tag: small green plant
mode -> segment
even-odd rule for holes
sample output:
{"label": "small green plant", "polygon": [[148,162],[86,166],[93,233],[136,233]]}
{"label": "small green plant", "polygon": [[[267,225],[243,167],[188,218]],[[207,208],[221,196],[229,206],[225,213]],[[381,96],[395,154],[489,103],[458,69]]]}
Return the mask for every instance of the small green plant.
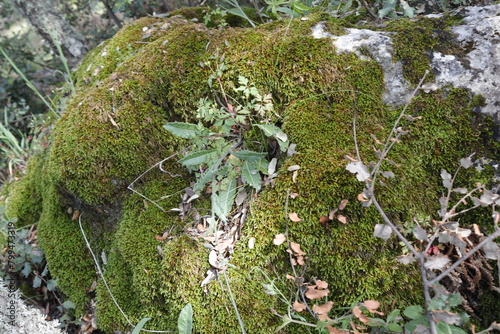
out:
{"label": "small green plant", "polygon": [[[261,95],[255,86],[242,76],[238,77],[238,86],[232,89],[238,96],[234,98],[226,94],[222,82],[222,76],[227,66],[220,61],[213,69],[213,73],[207,81],[210,87],[217,83],[221,91],[221,96],[215,99],[203,98],[199,101],[197,117],[201,120],[197,124],[178,122],[170,122],[165,125],[165,129],[175,135],[189,140],[191,144],[178,162],[195,174],[196,180],[192,190],[198,195],[209,186],[211,195],[213,216],[212,223],[218,218],[225,222],[230,213],[239,188],[248,185],[256,191],[260,191],[263,181],[263,177],[269,180],[275,176],[277,158],[268,159],[269,154],[265,149],[268,139],[274,140],[278,149],[283,152],[287,151],[289,143],[287,136],[280,128],[270,123],[268,117],[273,111],[273,104],[270,95]],[[250,149],[249,147],[259,147],[259,151]],[[213,66],[209,60],[204,66]]]}

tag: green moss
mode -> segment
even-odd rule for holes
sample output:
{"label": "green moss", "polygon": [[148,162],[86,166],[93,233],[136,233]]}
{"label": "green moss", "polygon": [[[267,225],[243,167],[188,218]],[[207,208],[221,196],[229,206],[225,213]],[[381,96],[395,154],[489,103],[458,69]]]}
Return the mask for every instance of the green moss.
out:
{"label": "green moss", "polygon": [[[163,173],[156,167],[134,184],[134,190],[157,203],[165,210],[126,188],[140,175],[156,163],[184,148],[186,144],[162,128],[166,121],[195,121],[196,104],[201,97],[211,97],[221,89],[205,84],[211,69],[198,65],[216,53],[229,67],[222,77],[224,90],[230,95],[239,74],[247,77],[263,93],[272,93],[280,124],[300,153],[288,158],[282,157],[280,173],[272,188],[267,188],[256,197],[230,262],[236,266],[227,271],[231,287],[248,333],[271,333],[281,322],[269,311],[271,307],[285,314],[285,305],[262,290],[262,283],[268,283],[254,267],[262,268],[289,297],[295,294],[294,288],[283,278],[291,270],[285,246],[276,247],[272,242],[274,235],[288,231],[291,240],[300,244],[309,256],[305,279],[319,278],[330,283],[331,299],[339,306],[348,305],[358,298],[378,299],[388,309],[422,302],[420,279],[416,267],[404,267],[393,259],[402,251],[394,237],[387,244],[373,237],[373,226],[382,220],[374,208],[362,208],[356,199],[363,186],[346,168],[345,154],[355,156],[352,123],[356,109],[357,137],[361,154],[366,161],[374,160],[372,134],[381,139],[387,136],[399,111],[386,108],[380,99],[383,88],[382,71],[374,61],[361,61],[354,55],[338,54],[329,39],[310,38],[311,27],[323,20],[331,34],[342,35],[344,23],[314,12],[308,20],[281,20],[252,29],[230,28],[211,30],[177,17],[164,20],[147,18],[130,25],[87,57],[77,73],[80,83],[80,90],[52,131],[50,148],[42,158],[32,160],[25,178],[13,186],[8,199],[11,212],[26,220],[39,220],[40,244],[46,253],[50,268],[65,293],[83,310],[89,299],[85,290],[98,279],[97,298],[99,326],[108,332],[130,329],[99,278],[76,221],[67,213],[69,207],[82,211],[82,221],[95,254],[107,254],[107,264],[103,264],[104,274],[117,301],[133,323],[145,317],[152,317],[147,329],[174,330],[178,313],[188,302],[194,306],[196,333],[239,332],[238,325],[223,279],[200,288],[209,266],[205,241],[185,233],[192,221],[182,221],[167,210],[178,206],[179,192],[189,185],[190,179],[173,158],[162,164]],[[474,152],[488,155],[485,146],[499,152],[490,139],[491,123],[470,111],[482,102],[464,89],[446,89],[417,97],[407,113],[423,116],[410,126],[411,131],[393,150],[390,158],[402,167],[384,165],[382,169],[393,171],[397,176],[376,189],[378,198],[392,219],[403,224],[415,215],[434,216],[442,189],[439,174],[442,168],[452,171],[460,159]],[[444,23],[438,20],[423,19],[417,23],[408,20],[391,23],[397,56],[404,64],[406,77],[414,83],[429,65],[424,50],[452,50],[451,41],[441,42],[450,36]],[[346,225],[333,221],[326,227],[319,224],[319,217],[326,215],[344,199],[350,200],[343,214],[349,219]],[[470,170],[459,182],[487,178]],[[303,221],[293,224],[286,219],[286,212],[297,212]],[[295,182],[285,168],[296,164],[301,166]],[[252,250],[245,245],[252,236],[257,242]],[[192,203],[202,212],[206,200]],[[299,197],[287,200],[287,192],[297,192]],[[167,240],[157,240],[165,231],[170,231]],[[95,76],[89,74],[99,66],[103,66]],[[300,333],[300,328],[290,327],[289,332]]]}

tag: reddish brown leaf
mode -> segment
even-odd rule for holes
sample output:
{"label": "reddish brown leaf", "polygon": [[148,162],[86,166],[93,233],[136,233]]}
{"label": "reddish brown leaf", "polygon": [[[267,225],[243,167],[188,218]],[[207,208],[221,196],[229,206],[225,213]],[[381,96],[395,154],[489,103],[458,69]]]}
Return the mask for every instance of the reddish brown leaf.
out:
{"label": "reddish brown leaf", "polygon": [[359,195],[358,193],[357,199],[362,202],[365,202],[369,200],[365,198],[363,194],[364,193],[360,193]]}

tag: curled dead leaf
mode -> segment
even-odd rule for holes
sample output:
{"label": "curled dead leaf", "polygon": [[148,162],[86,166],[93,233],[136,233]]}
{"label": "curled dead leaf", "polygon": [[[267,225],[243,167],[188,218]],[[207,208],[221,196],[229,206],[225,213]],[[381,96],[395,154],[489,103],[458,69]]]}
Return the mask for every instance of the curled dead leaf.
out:
{"label": "curled dead leaf", "polygon": [[345,157],[348,161],[349,160],[353,162],[357,162],[358,160],[349,156],[350,155],[345,155]]}
{"label": "curled dead leaf", "polygon": [[383,315],[383,313],[379,311],[375,310],[380,307],[380,302],[373,300],[365,300],[363,304],[367,309],[368,311],[372,313],[376,313],[380,315]]}
{"label": "curled dead leaf", "polygon": [[300,196],[299,195],[298,193],[291,193],[290,196],[293,200],[294,199]]}
{"label": "curled dead leaf", "polygon": [[298,217],[297,213],[291,213],[290,212],[289,217],[292,222],[298,222],[302,221],[302,219]]}

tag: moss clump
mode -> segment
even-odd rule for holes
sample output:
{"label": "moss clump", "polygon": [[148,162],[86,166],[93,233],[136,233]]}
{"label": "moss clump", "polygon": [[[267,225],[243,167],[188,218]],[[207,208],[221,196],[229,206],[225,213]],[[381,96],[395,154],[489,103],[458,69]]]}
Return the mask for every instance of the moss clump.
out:
{"label": "moss clump", "polygon": [[[32,162],[26,178],[13,188],[9,201],[12,212],[39,221],[40,244],[46,253],[52,274],[59,279],[61,288],[82,310],[90,298],[85,291],[98,279],[97,297],[99,326],[109,332],[128,329],[128,324],[117,309],[100,279],[79,230],[78,221],[72,221],[67,208],[80,209],[83,225],[96,254],[106,254],[107,263],[102,263],[104,274],[115,297],[133,323],[149,316],[148,329],[174,330],[178,313],[187,302],[194,306],[196,333],[238,332],[238,326],[225,285],[214,281],[204,289],[199,286],[209,268],[203,239],[190,237],[186,232],[191,223],[163,210],[127,189],[130,183],[154,164],[182,149],[186,144],[161,127],[168,121],[195,121],[196,105],[201,97],[213,96],[219,88],[206,85],[211,69],[198,65],[216,54],[228,67],[222,78],[224,90],[230,93],[239,75],[246,76],[263,94],[270,93],[274,96],[276,117],[300,154],[281,158],[281,169],[273,187],[263,190],[254,202],[231,261],[236,267],[228,269],[228,279],[248,333],[271,333],[281,322],[268,308],[286,311],[274,296],[266,295],[261,284],[267,283],[254,267],[258,267],[274,279],[287,296],[294,293],[290,284],[279,280],[291,271],[285,246],[277,247],[272,243],[274,235],[288,231],[291,240],[301,244],[309,257],[305,279],[319,278],[328,282],[336,305],[348,305],[358,298],[378,299],[387,307],[421,303],[420,279],[416,267],[404,267],[393,259],[401,251],[395,239],[385,243],[373,238],[373,225],[381,220],[374,208],[363,208],[355,201],[363,186],[345,168],[344,155],[355,155],[352,125],[355,108],[357,116],[357,138],[363,158],[374,161],[372,134],[381,139],[387,136],[399,111],[383,105],[380,95],[384,88],[381,68],[374,61],[362,61],[353,55],[337,53],[329,39],[314,39],[309,36],[312,26],[323,20],[331,33],[341,35],[343,23],[315,12],[308,21],[282,20],[250,29],[232,28],[213,30],[177,17],[166,19],[143,19],[126,28],[87,57],[77,74],[80,90],[54,128],[49,149],[40,160]],[[415,98],[409,112],[424,117],[391,153],[400,167],[383,166],[397,175],[376,190],[380,201],[394,221],[403,224],[415,215],[435,215],[441,190],[439,175],[441,168],[452,170],[459,160],[473,152],[488,154],[490,125],[470,110],[479,103],[463,89],[445,89]],[[397,55],[417,68],[405,73],[413,82],[429,66],[421,50],[439,50],[440,33],[448,34],[443,22],[426,19],[420,28],[411,21],[391,23]],[[154,168],[134,184],[134,189],[167,210],[178,206],[177,193],[189,185],[190,179],[173,158],[162,164],[163,172]],[[349,223],[331,222],[327,228],[318,223],[320,216],[326,215],[344,199],[350,200],[344,212]],[[284,219],[288,192],[297,192],[299,197],[289,201],[288,212],[296,212],[304,221],[291,224]],[[286,166],[301,165],[296,181],[286,171]],[[410,30],[419,34],[417,39],[403,39]],[[252,236],[257,242],[252,250],[245,246]],[[102,68],[85,83],[91,69]],[[102,55],[118,48],[127,52]],[[165,231],[170,231],[166,240],[157,240]],[[29,209],[22,209],[23,201],[30,203]],[[290,332],[301,332],[298,328],[290,327]]]}

